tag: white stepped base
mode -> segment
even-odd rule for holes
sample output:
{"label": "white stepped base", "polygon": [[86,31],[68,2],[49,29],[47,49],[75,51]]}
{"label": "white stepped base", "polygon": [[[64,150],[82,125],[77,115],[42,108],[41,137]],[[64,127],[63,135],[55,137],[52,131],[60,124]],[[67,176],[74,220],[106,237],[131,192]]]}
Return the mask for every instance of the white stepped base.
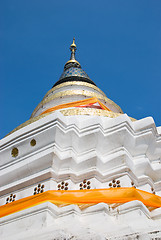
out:
{"label": "white stepped base", "polygon": [[[58,184],[62,181],[68,182],[69,190],[78,190],[81,182],[85,179],[90,180],[91,185],[91,189],[108,188],[111,181],[115,180],[119,180],[122,187],[132,187],[132,180],[137,188],[152,193],[153,189],[157,195],[161,196],[161,128],[156,128],[152,118],[148,118],[133,122],[129,118],[126,114],[113,119],[107,117],[91,116],[64,116],[61,112],[57,111],[11,134],[0,141],[0,169],[1,173],[0,182],[0,205],[4,205],[10,194],[15,194],[17,200],[34,195],[34,189],[39,183],[44,184],[44,191],[55,190],[58,188]],[[76,205],[72,205],[60,208],[50,203],[45,203],[2,218],[0,220],[0,240],[58,240],[62,239],[93,240],[122,240],[141,239],[146,240],[150,239],[161,240],[161,208],[151,212],[140,202],[134,201],[122,205],[113,210],[106,204],[102,203],[88,208],[84,210],[80,210]],[[18,148],[20,154],[14,159],[11,154],[13,148]],[[32,139],[36,139],[36,144],[34,147],[29,144]]]}
{"label": "white stepped base", "polygon": [[128,239],[161,239],[161,209],[157,209],[151,212],[139,201],[134,201],[122,205],[112,210],[107,204],[102,203],[95,205],[81,211],[77,205],[71,205],[59,208],[50,202],[41,204],[37,206],[1,218],[0,223],[0,232],[1,240],[33,240],[37,239],[42,240],[65,240],[74,239],[85,240],[90,239],[94,240],[121,239],[119,240]]}

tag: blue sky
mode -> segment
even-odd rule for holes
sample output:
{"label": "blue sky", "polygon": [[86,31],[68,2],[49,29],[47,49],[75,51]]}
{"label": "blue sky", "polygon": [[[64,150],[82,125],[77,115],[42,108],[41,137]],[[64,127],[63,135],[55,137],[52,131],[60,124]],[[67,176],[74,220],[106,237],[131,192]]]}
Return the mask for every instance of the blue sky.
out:
{"label": "blue sky", "polygon": [[96,84],[100,88],[106,93],[107,97],[116,102],[129,116],[139,119],[152,115],[157,126],[161,126],[161,54],[161,0],[94,0],[78,1],[72,0],[66,1],[58,0],[2,0],[0,3],[0,71],[1,87],[0,95],[1,107],[0,130],[0,138],[4,137],[9,132],[22,123],[29,119],[32,112],[46,93],[60,77],[65,63],[70,57],[69,47],[74,36],[76,39],[77,49],[76,56],[82,67]]}

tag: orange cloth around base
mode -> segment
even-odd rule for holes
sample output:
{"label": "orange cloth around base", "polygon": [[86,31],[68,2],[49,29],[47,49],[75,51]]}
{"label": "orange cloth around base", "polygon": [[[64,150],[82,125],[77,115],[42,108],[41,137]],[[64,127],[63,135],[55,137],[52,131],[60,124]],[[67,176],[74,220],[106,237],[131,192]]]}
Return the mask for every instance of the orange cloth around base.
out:
{"label": "orange cloth around base", "polygon": [[24,198],[7,204],[0,207],[0,218],[10,214],[29,208],[40,204],[46,202],[50,202],[56,205],[64,205],[75,204],[79,206],[83,204],[88,207],[92,204],[97,204],[103,202],[108,204],[117,203],[124,203],[135,200],[139,200],[140,201],[147,206],[157,208],[161,207],[161,197],[132,187],[130,188],[117,188],[101,189],[79,190],[67,190],[69,191],[61,190],[51,190],[35,195]]}
{"label": "orange cloth around base", "polygon": [[98,102],[103,110],[106,110],[111,111],[110,109],[106,107],[102,102],[95,97],[94,98],[90,98],[83,100],[72,102],[68,102],[70,103],[63,104],[53,107],[50,108],[41,113],[40,115],[51,112],[57,110],[65,108],[73,107],[77,107],[83,105],[89,104],[93,104]]}

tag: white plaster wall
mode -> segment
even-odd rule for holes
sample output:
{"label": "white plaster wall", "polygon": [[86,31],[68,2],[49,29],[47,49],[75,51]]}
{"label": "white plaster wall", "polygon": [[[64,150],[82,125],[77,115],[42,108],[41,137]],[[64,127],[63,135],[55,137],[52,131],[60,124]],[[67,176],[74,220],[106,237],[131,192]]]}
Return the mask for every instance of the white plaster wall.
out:
{"label": "white plaster wall", "polygon": [[[33,189],[40,183],[45,185],[45,190],[56,189],[61,181],[68,181],[68,189],[80,189],[80,184],[84,179],[90,180],[92,189],[97,188],[108,188],[112,180],[119,180],[121,187],[130,187],[132,181],[137,188],[150,192],[153,187],[156,194],[161,196],[161,136],[160,129],[155,127],[153,119],[149,117],[138,121],[132,122],[126,114],[120,116],[112,119],[107,117],[89,116],[70,116],[66,117],[57,111],[11,134],[0,141],[0,205],[4,205],[7,197],[12,193],[16,195],[16,200],[25,197],[33,195]],[[152,236],[159,239],[161,230],[161,217],[160,208],[150,212],[141,202],[135,201],[133,202],[124,204],[113,209],[107,205],[102,203],[83,210],[73,205],[63,208],[59,208],[49,203],[19,212],[5,217],[0,220],[0,235],[3,240],[10,239],[46,239],[127,239],[128,234],[133,240],[138,236],[142,239],[152,239]],[[19,155],[15,158],[11,157],[11,152],[14,147],[19,148]],[[29,142],[34,138],[36,141],[36,146],[32,147]]]}

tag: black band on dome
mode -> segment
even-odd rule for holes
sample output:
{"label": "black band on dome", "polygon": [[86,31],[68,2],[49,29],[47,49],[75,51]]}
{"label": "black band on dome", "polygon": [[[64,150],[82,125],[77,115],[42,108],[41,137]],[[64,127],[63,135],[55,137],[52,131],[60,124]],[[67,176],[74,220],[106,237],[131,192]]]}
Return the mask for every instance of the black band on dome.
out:
{"label": "black band on dome", "polygon": [[96,85],[91,79],[77,76],[70,76],[72,77],[67,77],[59,80],[54,84],[52,88],[62,83],[72,81],[77,81],[86,82],[92,84],[96,86]]}

